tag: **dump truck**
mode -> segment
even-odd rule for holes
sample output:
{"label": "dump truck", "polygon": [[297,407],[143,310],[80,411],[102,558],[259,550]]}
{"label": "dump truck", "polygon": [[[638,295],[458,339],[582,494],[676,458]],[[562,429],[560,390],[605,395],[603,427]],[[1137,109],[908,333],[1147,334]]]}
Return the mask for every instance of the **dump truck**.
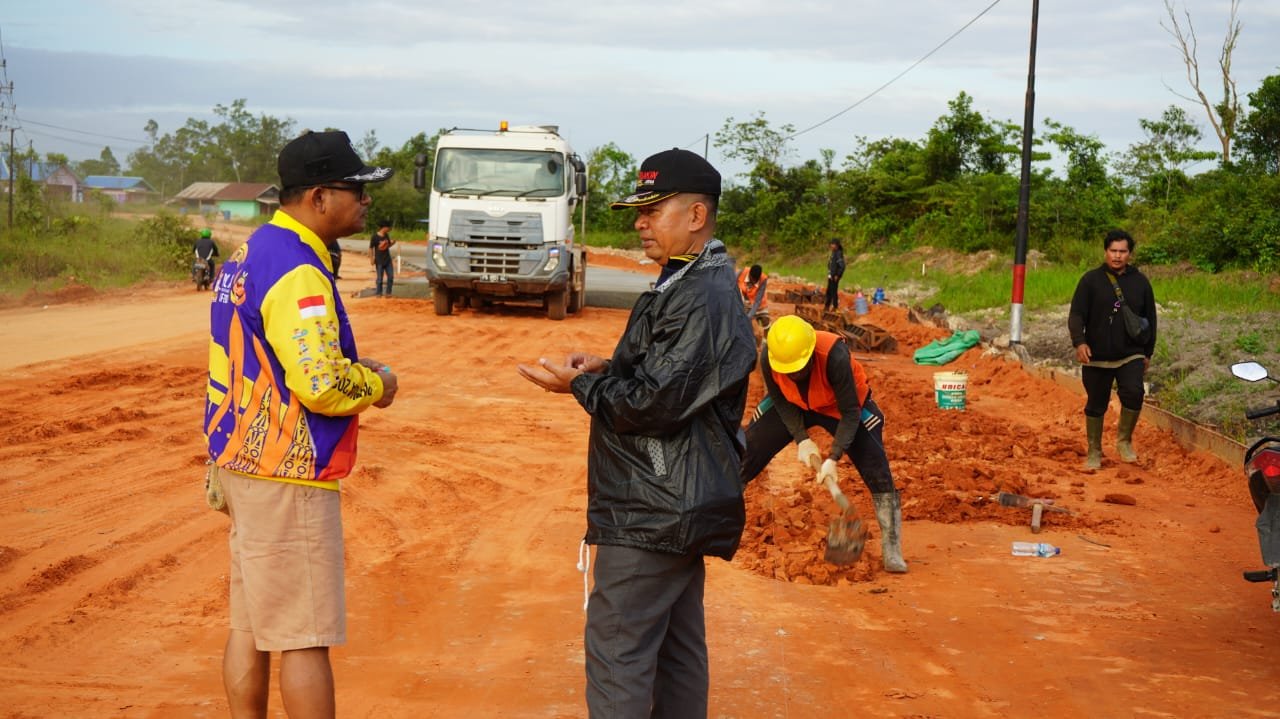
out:
{"label": "dump truck", "polygon": [[[504,120],[496,130],[453,128],[438,137],[429,196],[429,222],[426,270],[438,316],[451,314],[456,303],[472,306],[497,302],[541,303],[549,319],[560,320],[584,307],[586,288],[586,250],[574,227],[574,210],[586,211],[587,166],[559,133],[557,125],[509,126]],[[415,186],[422,190],[426,184],[426,157],[416,158]]]}

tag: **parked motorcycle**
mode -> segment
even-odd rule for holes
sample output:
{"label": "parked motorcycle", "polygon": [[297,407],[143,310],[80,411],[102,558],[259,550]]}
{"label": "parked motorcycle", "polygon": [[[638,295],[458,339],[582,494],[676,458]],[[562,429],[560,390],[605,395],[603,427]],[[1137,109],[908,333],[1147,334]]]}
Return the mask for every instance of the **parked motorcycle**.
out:
{"label": "parked motorcycle", "polygon": [[192,270],[192,279],[195,284],[197,290],[201,291],[209,289],[213,280],[209,262],[203,258],[197,256],[193,263]]}
{"label": "parked motorcycle", "polygon": [[[1251,582],[1272,582],[1272,610],[1280,613],[1280,580],[1277,569],[1280,565],[1280,437],[1264,436],[1250,446],[1244,454],[1244,467],[1252,499],[1259,514],[1255,524],[1263,561],[1268,569],[1243,572],[1244,579]],[[1270,376],[1268,370],[1258,362],[1244,362],[1231,365],[1232,374],[1241,379],[1253,382],[1268,380],[1279,383],[1278,379]],[[1280,399],[1270,406],[1247,410],[1246,417],[1252,421],[1280,413]]]}

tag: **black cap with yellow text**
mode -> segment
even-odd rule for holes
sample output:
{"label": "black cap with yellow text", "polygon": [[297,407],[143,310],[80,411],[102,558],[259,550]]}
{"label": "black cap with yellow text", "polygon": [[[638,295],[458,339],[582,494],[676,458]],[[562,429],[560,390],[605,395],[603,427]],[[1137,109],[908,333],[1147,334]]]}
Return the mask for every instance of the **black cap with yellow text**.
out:
{"label": "black cap with yellow text", "polygon": [[640,168],[635,189],[632,194],[612,203],[610,208],[615,210],[631,207],[639,207],[659,202],[680,193],[693,193],[719,197],[721,190],[721,177],[718,171],[700,155],[687,150],[674,148],[653,155],[645,159]]}

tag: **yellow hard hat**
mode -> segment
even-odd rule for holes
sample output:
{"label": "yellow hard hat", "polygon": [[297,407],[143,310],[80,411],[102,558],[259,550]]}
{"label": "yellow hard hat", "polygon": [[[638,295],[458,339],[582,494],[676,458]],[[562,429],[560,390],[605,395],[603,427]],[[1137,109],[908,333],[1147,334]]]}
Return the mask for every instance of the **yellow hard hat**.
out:
{"label": "yellow hard hat", "polygon": [[813,353],[816,343],[816,334],[814,328],[802,318],[794,315],[787,315],[780,318],[771,325],[767,335],[768,358],[772,369],[785,374],[799,371],[806,365]]}

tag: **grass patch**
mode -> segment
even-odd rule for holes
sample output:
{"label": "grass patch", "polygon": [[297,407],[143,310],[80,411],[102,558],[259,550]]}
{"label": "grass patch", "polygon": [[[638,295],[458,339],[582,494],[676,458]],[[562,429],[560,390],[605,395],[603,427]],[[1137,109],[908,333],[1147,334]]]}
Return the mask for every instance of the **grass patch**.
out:
{"label": "grass patch", "polygon": [[100,289],[116,288],[156,279],[173,280],[181,278],[190,271],[189,259],[196,232],[185,220],[169,214],[142,221],[122,218],[69,215],[52,219],[47,228],[6,230],[0,233],[0,293],[20,295],[33,291],[50,291],[74,284]]}

